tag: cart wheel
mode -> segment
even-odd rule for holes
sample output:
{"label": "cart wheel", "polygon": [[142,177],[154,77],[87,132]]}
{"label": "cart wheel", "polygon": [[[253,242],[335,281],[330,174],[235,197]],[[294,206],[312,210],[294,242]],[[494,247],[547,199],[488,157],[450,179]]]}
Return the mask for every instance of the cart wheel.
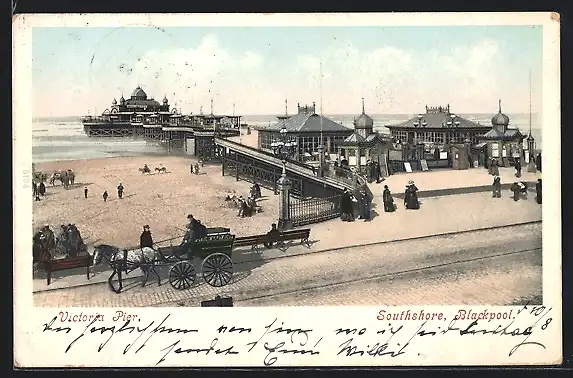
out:
{"label": "cart wheel", "polygon": [[202,272],[204,280],[210,285],[214,287],[221,287],[227,285],[231,280],[233,272],[233,264],[231,258],[225,254],[219,253],[214,253],[205,258],[202,264]]}
{"label": "cart wheel", "polygon": [[187,261],[180,261],[171,267],[169,271],[169,281],[173,288],[180,290],[188,289],[196,280],[196,273],[194,268],[192,264]]}

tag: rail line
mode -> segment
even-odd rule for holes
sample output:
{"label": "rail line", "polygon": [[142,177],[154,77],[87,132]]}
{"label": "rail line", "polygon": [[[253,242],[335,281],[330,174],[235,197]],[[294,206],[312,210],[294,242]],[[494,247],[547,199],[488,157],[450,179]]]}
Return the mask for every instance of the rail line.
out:
{"label": "rail line", "polygon": [[[284,259],[308,255],[342,251],[347,249],[358,248],[389,244],[408,241],[412,241],[449,236],[479,232],[491,230],[499,228],[506,228],[523,226],[542,223],[542,220],[534,221],[522,222],[498,226],[492,226],[468,230],[449,232],[419,236],[408,238],[403,238],[390,240],[344,246],[336,247],[315,251],[309,250],[311,251],[280,256],[270,257],[263,259],[264,262],[280,259]],[[256,262],[260,262],[261,259],[253,259],[251,260],[236,262],[233,265],[241,265]]]}
{"label": "rail line", "polygon": [[256,300],[283,296],[291,294],[308,292],[313,290],[327,288],[338,287],[356,283],[360,283],[407,274],[428,271],[434,269],[473,262],[486,260],[538,251],[543,250],[540,248],[532,248],[523,250],[501,253],[492,255],[466,259],[445,263],[437,264],[420,268],[417,268],[382,274],[361,278],[329,283],[290,290],[286,290],[279,293],[265,294],[236,300],[236,302],[246,302]]}

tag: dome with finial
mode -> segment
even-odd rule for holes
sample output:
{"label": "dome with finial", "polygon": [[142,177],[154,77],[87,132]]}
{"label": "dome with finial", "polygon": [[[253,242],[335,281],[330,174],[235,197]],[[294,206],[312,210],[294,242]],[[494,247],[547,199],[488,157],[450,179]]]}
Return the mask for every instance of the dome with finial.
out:
{"label": "dome with finial", "polygon": [[499,100],[499,109],[498,114],[497,114],[493,117],[491,122],[493,126],[508,126],[509,122],[509,117],[502,113],[501,104],[501,100]]}
{"label": "dome with finial", "polygon": [[117,103],[116,99],[114,98],[113,97],[112,104],[112,105],[116,105]]}
{"label": "dome with finial", "polygon": [[355,128],[364,128],[368,129],[372,128],[374,123],[372,118],[365,113],[364,100],[364,98],[362,98],[362,114],[359,116],[354,120],[354,124]]}
{"label": "dome with finial", "polygon": [[166,95],[165,95],[162,101],[164,105],[167,105],[168,103],[168,99],[166,97]]}
{"label": "dome with finial", "polygon": [[143,89],[138,85],[134,91],[132,92],[131,97],[133,99],[147,99],[147,95]]}
{"label": "dome with finial", "polygon": [[125,104],[125,100],[123,96],[123,94],[120,99],[120,105],[124,105]]}

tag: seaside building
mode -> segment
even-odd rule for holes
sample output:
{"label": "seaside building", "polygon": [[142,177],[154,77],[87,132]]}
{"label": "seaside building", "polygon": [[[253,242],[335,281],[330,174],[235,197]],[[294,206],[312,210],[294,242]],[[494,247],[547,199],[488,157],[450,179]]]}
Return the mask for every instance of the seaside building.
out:
{"label": "seaside building", "polygon": [[477,136],[487,133],[491,128],[489,125],[482,125],[466,119],[451,112],[449,103],[446,107],[430,107],[426,106],[425,113],[413,117],[406,121],[396,125],[387,125],[394,139],[400,143],[413,144],[444,145],[448,144],[463,143],[466,139],[470,139],[473,145],[478,142]]}
{"label": "seaside building", "polygon": [[324,147],[327,154],[335,154],[340,143],[353,134],[353,129],[349,128],[320,115],[316,114],[316,106],[314,102],[312,106],[303,106],[297,105],[298,113],[288,118],[281,116],[278,122],[267,127],[258,127],[258,148],[268,152],[272,152],[271,143],[281,141],[280,130],[285,128],[287,132],[287,138],[295,143],[296,147],[295,149],[294,158],[299,161],[318,160],[320,153],[320,148]]}
{"label": "seaside building", "polygon": [[[132,93],[130,99],[124,99],[123,94],[118,103],[115,98],[112,101],[111,107],[102,113],[102,117],[112,122],[117,121],[121,122],[142,123],[149,118],[150,122],[161,124],[164,123],[169,123],[171,115],[170,106],[165,96],[161,104],[152,98],[148,98],[146,92],[138,85]],[[176,114],[176,109],[172,112]]]}
{"label": "seaside building", "polygon": [[391,140],[385,139],[373,130],[374,123],[372,118],[365,113],[364,98],[362,100],[362,113],[354,119],[354,132],[342,141],[337,144],[337,148],[338,160],[346,159],[351,167],[355,167],[358,172],[364,173],[368,161],[377,162],[381,165],[383,175],[387,175],[387,152],[392,145]]}
{"label": "seaside building", "polygon": [[525,137],[518,129],[509,127],[510,120],[508,116],[502,113],[501,104],[501,100],[499,100],[499,108],[498,113],[491,119],[492,128],[484,134],[477,137],[481,142],[476,147],[485,152],[482,156],[484,166],[488,167],[492,159],[497,159],[499,166],[508,167],[514,165],[516,160],[520,158],[522,165],[524,161],[523,142]]}

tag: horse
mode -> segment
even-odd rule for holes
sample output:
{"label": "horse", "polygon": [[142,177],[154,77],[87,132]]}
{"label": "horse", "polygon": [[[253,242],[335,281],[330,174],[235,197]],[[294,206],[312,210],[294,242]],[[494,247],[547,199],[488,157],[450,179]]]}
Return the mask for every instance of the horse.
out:
{"label": "horse", "polygon": [[61,225],[61,233],[57,239],[56,244],[56,249],[61,252],[62,252],[68,257],[75,257],[79,255],[83,255],[87,254],[87,247],[83,240],[79,231],[74,224],[69,224],[67,225]]}
{"label": "horse", "polygon": [[144,174],[147,173],[151,173],[151,171],[149,167],[145,166],[146,167],[142,167],[138,168],[139,171]]}
{"label": "horse", "polygon": [[67,189],[68,188],[74,185],[75,181],[75,173],[70,169],[69,169],[65,171],[55,171],[51,177],[50,180],[50,184],[55,187],[55,181],[60,181],[63,187]]}
{"label": "horse", "polygon": [[167,171],[168,170],[164,167],[163,166],[159,167],[155,167],[155,171],[159,173],[166,173]]}
{"label": "horse", "polygon": [[[147,247],[139,250],[121,250],[114,246],[103,244],[95,247],[94,250],[93,261],[94,265],[100,265],[105,258],[114,270],[108,279],[108,284],[114,292],[118,293],[123,289],[122,278],[122,273],[128,274],[133,271],[139,268],[144,275],[142,286],[145,286],[151,272],[157,277],[159,286],[161,283],[161,279],[155,268],[155,263],[158,259],[157,252],[151,248]],[[116,275],[118,276],[119,288],[113,288],[112,281]]]}

